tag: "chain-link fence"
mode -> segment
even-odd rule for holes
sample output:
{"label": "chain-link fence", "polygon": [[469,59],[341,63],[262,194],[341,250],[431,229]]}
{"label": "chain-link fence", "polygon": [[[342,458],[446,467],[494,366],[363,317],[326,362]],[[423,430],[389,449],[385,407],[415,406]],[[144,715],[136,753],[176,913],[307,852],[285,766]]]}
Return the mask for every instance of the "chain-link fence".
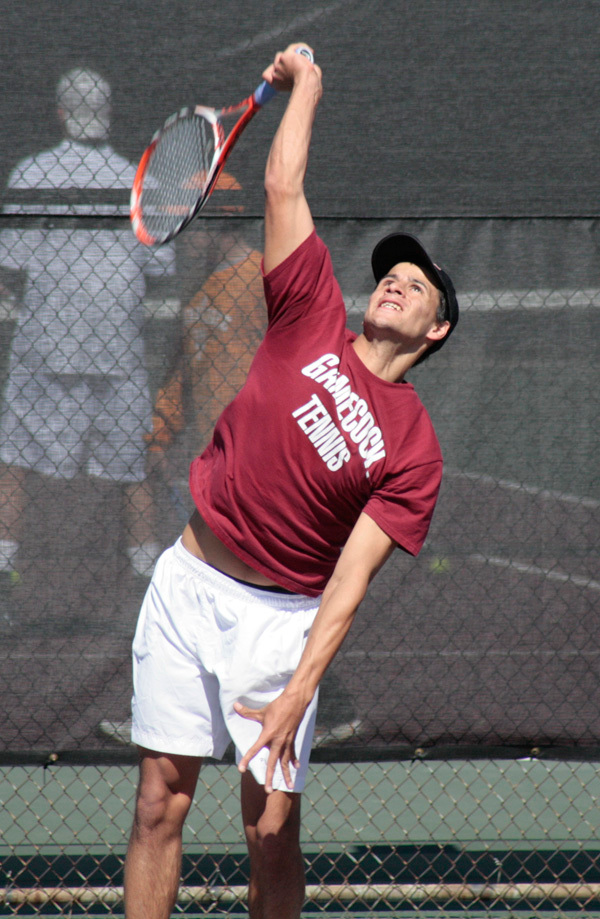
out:
{"label": "chain-link fence", "polygon": [[[339,657],[324,681],[310,787],[306,790],[304,845],[308,876],[307,911],[367,914],[419,909],[450,914],[466,910],[591,910],[598,907],[596,769],[591,763],[598,751],[598,481],[597,334],[600,300],[588,286],[577,291],[536,289],[464,292],[462,321],[451,346],[413,376],[435,422],[447,458],[444,485],[427,545],[417,560],[399,553],[377,578]],[[76,455],[62,430],[56,441],[76,473],[71,477],[17,459],[23,532],[3,594],[2,685],[4,911],[109,914],[121,910],[121,867],[134,800],[135,754],[129,744],[130,642],[146,577],[134,570],[125,483],[89,469],[90,446]],[[115,415],[116,426],[137,441],[155,520],[152,536],[158,551],[176,536],[190,508],[186,485],[187,461],[204,443],[219,408],[242,381],[263,328],[259,265],[260,227],[253,219],[218,217],[218,212],[180,238],[165,276],[151,279],[139,299],[143,393],[148,407],[141,435]],[[226,765],[206,767],[188,829],[180,911],[243,914],[247,865],[237,813],[236,772]],[[10,259],[20,248],[39,264],[47,251],[60,262],[76,238],[84,287],[91,261],[80,244],[111,250],[129,231],[125,219],[98,217],[83,228],[79,216],[4,216],[0,241],[11,236]],[[15,387],[20,315],[27,314],[28,281],[21,270],[3,274],[5,394]],[[365,222],[359,235],[344,222],[323,221],[319,228],[336,253],[355,235],[350,260],[387,226]],[[369,287],[348,289],[349,324],[356,326]],[[97,436],[88,396],[76,408]],[[5,402],[16,416],[20,392]],[[66,374],[71,401],[77,373]],[[70,424],[73,401],[59,410]],[[25,360],[37,341],[28,332]],[[79,376],[97,387],[88,368]],[[123,325],[113,323],[120,347]]]}
{"label": "chain-link fence", "polygon": [[[600,756],[598,641],[600,517],[598,380],[600,299],[596,219],[445,219],[402,221],[453,269],[462,308],[462,320],[448,347],[410,375],[434,421],[447,462],[444,483],[428,541],[418,560],[398,552],[374,582],[345,646],[323,681],[311,780],[305,796],[304,848],[308,873],[308,913],[491,912],[600,911],[596,758]],[[92,70],[77,68],[58,85],[66,136],[55,149],[22,160],[10,175],[0,218],[0,369],[4,393],[0,438],[0,646],[3,911],[108,915],[121,910],[121,869],[135,793],[135,752],[129,743],[130,646],[137,613],[155,558],[178,535],[191,509],[186,480],[189,461],[205,445],[217,416],[241,386],[264,329],[260,221],[246,214],[242,184],[231,172],[223,176],[208,211],[171,246],[149,251],[135,242],[126,215],[134,167],[108,144],[108,84]],[[242,914],[248,868],[237,811],[236,772],[227,762],[205,767],[187,831],[180,911]],[[331,250],[355,330],[371,286],[367,261],[375,240],[398,227],[397,221],[321,217],[317,227]]]}
{"label": "chain-link fence", "polygon": [[[598,767],[588,763],[542,762],[527,758],[516,761],[428,761],[355,763],[343,766],[315,765],[306,790],[303,846],[307,875],[305,915],[366,916],[384,915],[469,916],[498,915],[527,916],[599,914],[598,817]],[[128,839],[136,779],[134,767],[13,767],[3,770],[2,910],[6,915],[118,915],[122,913],[122,863]],[[244,916],[248,865],[239,813],[235,767],[207,766],[201,775],[196,798],[185,830],[182,884],[176,911],[188,915]]]}

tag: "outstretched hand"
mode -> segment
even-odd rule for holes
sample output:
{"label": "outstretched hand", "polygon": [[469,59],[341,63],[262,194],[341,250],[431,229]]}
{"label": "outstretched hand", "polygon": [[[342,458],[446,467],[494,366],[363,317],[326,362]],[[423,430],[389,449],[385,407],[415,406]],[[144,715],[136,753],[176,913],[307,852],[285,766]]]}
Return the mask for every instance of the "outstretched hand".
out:
{"label": "outstretched hand", "polygon": [[297,769],[300,765],[295,752],[295,740],[298,728],[306,708],[296,700],[287,696],[285,692],[262,709],[255,710],[236,702],[234,706],[235,711],[243,717],[261,724],[262,730],[258,739],[242,758],[238,766],[239,772],[245,772],[251,760],[265,747],[269,749],[265,782],[265,790],[267,794],[273,792],[273,778],[277,763],[280,762],[285,783],[289,789],[293,791],[294,784],[290,769],[290,765]]}

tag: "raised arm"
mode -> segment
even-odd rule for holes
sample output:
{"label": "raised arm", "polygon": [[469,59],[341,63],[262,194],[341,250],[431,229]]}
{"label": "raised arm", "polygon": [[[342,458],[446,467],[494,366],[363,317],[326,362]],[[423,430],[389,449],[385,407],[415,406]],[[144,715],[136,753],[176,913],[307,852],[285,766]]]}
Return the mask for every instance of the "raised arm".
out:
{"label": "raised arm", "polygon": [[262,75],[279,90],[291,92],[288,104],[272,144],[265,171],[265,229],[264,266],[267,273],[277,266],[309,236],[313,228],[312,216],[304,192],[304,181],[314,118],[322,92],[320,68],[294,50],[299,46],[295,44],[277,54],[274,62]]}

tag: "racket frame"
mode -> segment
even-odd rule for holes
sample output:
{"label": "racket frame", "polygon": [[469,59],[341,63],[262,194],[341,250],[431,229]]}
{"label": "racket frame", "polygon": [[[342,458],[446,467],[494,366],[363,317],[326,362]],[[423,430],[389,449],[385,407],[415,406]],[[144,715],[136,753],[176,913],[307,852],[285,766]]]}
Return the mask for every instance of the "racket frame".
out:
{"label": "racket frame", "polygon": [[[155,133],[138,166],[132,187],[130,203],[130,214],[133,230],[139,241],[148,246],[163,244],[181,232],[197,215],[206,203],[212,192],[231,152],[240,135],[259,109],[278,93],[264,80],[251,95],[240,103],[219,110],[201,105],[184,108],[167,119],[162,127]],[[197,201],[169,232],[157,237],[149,233],[143,222],[143,198],[144,180],[154,152],[161,139],[177,122],[201,116],[209,123],[213,130],[215,149],[203,187],[199,191]],[[242,114],[226,137],[221,120],[224,117],[234,115],[239,110]]]}
{"label": "racket frame", "polygon": [[[239,103],[219,110],[201,105],[184,108],[170,116],[159,130],[155,133],[140,160],[133,183],[130,200],[130,217],[133,230],[139,241],[148,246],[164,244],[172,239],[179,233],[195,218],[206,203],[212,192],[234,146],[244,129],[260,108],[277,95],[277,91],[266,81],[262,81],[251,95]],[[155,150],[163,135],[179,121],[188,119],[201,116],[211,124],[214,134],[215,149],[204,185],[200,191],[196,202],[173,228],[159,237],[149,233],[143,222],[143,197],[144,179]],[[242,111],[241,116],[232,128],[229,134],[225,136],[221,118],[233,115],[238,111]],[[297,47],[296,52],[306,57],[312,62],[315,58],[307,47]]]}

